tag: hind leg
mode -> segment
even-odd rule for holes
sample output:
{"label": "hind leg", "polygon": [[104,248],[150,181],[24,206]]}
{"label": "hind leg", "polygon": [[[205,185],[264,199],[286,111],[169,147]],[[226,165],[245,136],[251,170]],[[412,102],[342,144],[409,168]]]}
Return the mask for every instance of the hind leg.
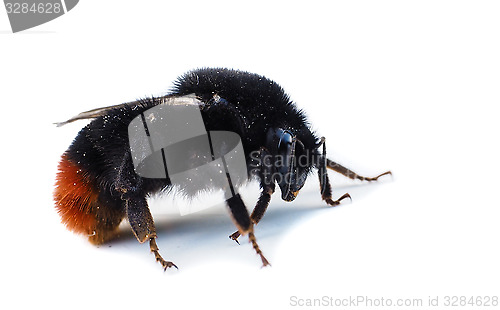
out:
{"label": "hind leg", "polygon": [[122,203],[124,207],[127,219],[135,236],[140,243],[149,242],[150,250],[155,256],[156,261],[160,263],[165,270],[171,267],[178,267],[170,261],[165,260],[160,254],[156,241],[157,236],[154,221],[149,209],[145,195],[143,179],[136,174],[131,159],[130,153],[126,153],[119,168],[115,183],[115,191],[121,195]]}
{"label": "hind leg", "polygon": [[157,237],[154,222],[145,198],[138,196],[135,196],[126,198],[126,213],[133,232],[139,242],[143,243],[149,240],[150,250],[155,256],[156,261],[160,263],[165,270],[168,268],[173,267],[178,268],[173,262],[165,260],[160,254],[156,242]]}

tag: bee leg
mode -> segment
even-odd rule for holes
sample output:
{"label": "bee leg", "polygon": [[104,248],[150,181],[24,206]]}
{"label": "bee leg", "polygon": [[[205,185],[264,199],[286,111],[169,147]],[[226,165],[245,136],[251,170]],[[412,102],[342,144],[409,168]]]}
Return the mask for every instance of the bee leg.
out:
{"label": "bee leg", "polygon": [[114,189],[120,194],[125,207],[126,215],[135,236],[141,244],[149,240],[151,252],[155,255],[156,260],[166,269],[172,267],[178,268],[174,263],[167,261],[159,254],[159,250],[155,240],[157,237],[154,221],[150,212],[146,199],[142,193],[142,180],[135,172],[132,161],[130,152],[127,152],[123,158],[117,174]]}
{"label": "bee leg", "polygon": [[138,196],[133,196],[125,199],[127,217],[133,232],[139,242],[143,243],[149,240],[151,252],[155,255],[155,259],[160,263],[165,270],[168,268],[173,267],[178,268],[173,262],[164,260],[160,254],[155,240],[157,236],[154,222],[145,198]]}
{"label": "bee leg", "polygon": [[[258,224],[258,223],[262,218],[267,209],[268,206],[271,199],[271,196],[274,192],[274,185],[271,189],[271,187],[264,188],[260,195],[260,196],[256,205],[253,210],[252,214],[251,215],[251,220],[253,224]],[[240,231],[236,231],[228,237],[233,240],[237,243],[239,244],[239,243],[238,239],[240,235]]]}
{"label": "bee leg", "polygon": [[336,206],[340,204],[341,200],[347,198],[351,199],[350,194],[346,193],[336,200],[332,200],[332,191],[328,176],[327,170],[326,147],[325,143],[325,139],[323,136],[322,140],[323,148],[323,154],[319,157],[318,166],[318,174],[320,185],[320,189],[322,197],[328,205],[332,206]]}
{"label": "bee leg", "polygon": [[[275,192],[275,184],[272,178],[272,166],[269,160],[269,153],[266,148],[261,148],[260,153],[260,166],[259,173],[261,184],[262,191],[258,200],[252,212],[251,216],[251,220],[255,225],[259,223],[263,216],[266,211],[271,199],[271,195]],[[239,231],[236,231],[228,237],[233,240],[239,244],[238,240],[237,240],[240,235]]]}
{"label": "bee leg", "polygon": [[326,169],[322,169],[320,168],[318,172],[320,183],[321,192],[322,198],[328,205],[332,206],[336,206],[340,204],[341,200],[347,198],[351,199],[351,196],[347,193],[346,193],[336,200],[332,200],[332,191]]}
{"label": "bee leg", "polygon": [[349,169],[343,166],[328,159],[327,158],[326,163],[327,168],[335,171],[351,179],[358,179],[362,181],[377,181],[379,177],[386,175],[392,175],[392,171],[387,171],[378,175],[379,176],[373,177],[367,177],[361,176]]}
{"label": "bee leg", "polygon": [[259,255],[264,266],[270,265],[257,244],[255,236],[253,230],[253,223],[252,223],[246,207],[239,194],[235,195],[227,200],[227,204],[231,212],[233,220],[234,220],[240,234],[243,235],[248,234],[249,240],[257,254]]}
{"label": "bee leg", "polygon": [[164,260],[162,256],[159,254],[159,250],[156,243],[156,234],[154,237],[150,238],[150,249],[151,251],[155,256],[156,261],[160,263],[164,269],[165,270],[168,268],[172,267],[178,268],[173,262]]}

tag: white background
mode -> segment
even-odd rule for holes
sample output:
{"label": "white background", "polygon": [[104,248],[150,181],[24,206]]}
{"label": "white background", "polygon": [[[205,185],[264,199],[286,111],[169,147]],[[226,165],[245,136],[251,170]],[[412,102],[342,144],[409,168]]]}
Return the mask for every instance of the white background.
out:
{"label": "white background", "polygon": [[[345,298],[363,296],[374,299],[422,298],[425,306],[429,297],[438,297],[442,306],[446,296],[500,296],[499,154],[500,4],[496,1],[380,1],[256,2],[184,1],[180,4],[156,1],[81,1],[72,11],[52,22],[12,35],[6,13],[0,13],[0,69],[2,210],[1,215],[1,308],[97,309],[109,306],[118,309],[180,309],[193,307],[231,309],[294,309],[291,298]],[[57,162],[85,121],[57,128],[53,124],[83,111],[168,91],[177,76],[193,68],[214,66],[230,67],[262,74],[279,82],[309,117],[315,131],[327,137],[328,156],[362,174],[371,176],[390,169],[395,175],[367,185],[330,173],[335,198],[348,191],[354,200],[330,209],[321,200],[315,174],[293,204],[282,202],[277,191],[265,217],[256,229],[257,240],[273,267],[260,269],[261,261],[244,238],[240,247],[227,238],[235,229],[223,206],[181,217],[171,205],[185,202],[170,198],[150,201],[158,229],[158,243],[162,254],[176,263],[180,269],[163,272],[146,245],[137,243],[125,222],[121,238],[98,248],[63,228],[53,206],[52,194]],[[252,184],[242,193],[250,208],[257,199],[258,187]]]}

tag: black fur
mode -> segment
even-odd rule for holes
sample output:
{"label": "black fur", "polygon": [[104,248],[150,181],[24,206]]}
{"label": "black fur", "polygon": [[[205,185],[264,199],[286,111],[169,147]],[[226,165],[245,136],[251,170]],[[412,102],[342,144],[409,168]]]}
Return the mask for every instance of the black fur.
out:
{"label": "black fur", "polygon": [[[219,68],[194,70],[179,78],[175,83],[171,95],[183,95],[194,94],[205,103],[202,114],[207,131],[223,130],[236,132],[241,138],[248,162],[250,153],[266,145],[266,134],[270,128],[283,128],[293,131],[311,153],[316,152],[318,138],[311,132],[302,111],[298,110],[288,96],[278,84],[260,75],[240,71]],[[128,126],[134,118],[161,102],[156,98],[141,99],[135,106],[125,106],[111,110],[105,115],[97,118],[80,131],[68,151],[69,157],[91,175],[99,189],[101,195],[110,195],[117,198],[122,194],[115,189],[118,171],[116,168],[121,166],[124,159],[130,179],[140,182],[141,190],[148,194],[156,193],[170,185],[168,180],[146,179],[135,175],[130,157],[128,134]],[[213,98],[217,94],[221,99],[215,103]]]}

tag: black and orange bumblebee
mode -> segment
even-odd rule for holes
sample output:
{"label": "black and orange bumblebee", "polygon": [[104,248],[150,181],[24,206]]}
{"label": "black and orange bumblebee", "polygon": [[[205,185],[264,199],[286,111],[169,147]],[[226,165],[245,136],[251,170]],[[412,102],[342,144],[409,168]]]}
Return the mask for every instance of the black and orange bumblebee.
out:
{"label": "black and orange bumblebee", "polygon": [[90,123],[81,130],[60,160],[56,180],[54,196],[57,210],[68,229],[88,236],[89,241],[94,244],[101,244],[115,237],[120,223],[127,219],[136,238],[142,243],[149,241],[150,249],[164,269],[177,266],[161,256],[155,240],[157,236],[153,219],[149,209],[147,199],[149,195],[161,192],[172,193],[169,189],[179,186],[169,178],[147,178],[136,174],[131,153],[128,127],[132,120],[153,107],[164,104],[175,104],[189,98],[191,104],[198,107],[207,131],[227,131],[236,133],[241,139],[247,165],[249,180],[260,182],[261,194],[253,210],[250,214],[240,195],[236,194],[225,201],[238,230],[228,237],[238,242],[239,236],[246,235],[265,266],[269,264],[257,243],[253,228],[263,217],[278,183],[283,201],[293,201],[313,170],[317,171],[322,199],[330,206],[337,206],[343,199],[351,197],[346,193],[337,199],[333,199],[327,169],[331,169],[352,179],[374,181],[383,175],[391,174],[390,170],[372,178],[361,176],[326,157],[325,137],[319,137],[311,130],[304,114],[277,83],[263,76],[242,71],[220,68],[205,68],[188,72],[177,80],[169,94],[161,97],[153,97],[84,112],[58,125],[62,125],[80,119],[93,119]]}

